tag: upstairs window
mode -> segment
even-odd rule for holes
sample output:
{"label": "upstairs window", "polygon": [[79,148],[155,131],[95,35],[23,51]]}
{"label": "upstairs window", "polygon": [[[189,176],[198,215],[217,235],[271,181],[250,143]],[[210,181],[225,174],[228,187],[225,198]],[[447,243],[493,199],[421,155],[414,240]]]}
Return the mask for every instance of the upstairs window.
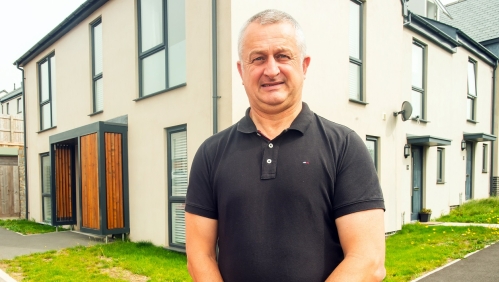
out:
{"label": "upstairs window", "polygon": [[23,111],[23,109],[22,98],[18,98],[17,101],[17,113],[22,113]]}
{"label": "upstairs window", "polygon": [[142,97],[160,93],[172,88],[186,84],[186,45],[185,22],[185,0],[138,0],[139,38],[139,72],[140,96]]}
{"label": "upstairs window", "polygon": [[362,79],[363,81],[362,60],[362,16],[363,6],[362,2],[355,0],[351,0],[350,3],[349,35],[349,59],[350,63],[349,72],[349,99],[355,101],[365,101],[363,94]]}
{"label": "upstairs window", "polygon": [[467,93],[467,119],[473,121],[476,119],[476,100],[477,96],[476,85],[476,62],[471,59],[470,58],[468,62],[467,75],[467,82],[468,88]]}
{"label": "upstairs window", "polygon": [[6,114],[9,115],[10,113],[10,103],[6,103]]}
{"label": "upstairs window", "polygon": [[102,22],[100,18],[91,25],[92,49],[92,72],[93,76],[92,80],[93,88],[93,112],[95,113],[103,110],[103,67],[102,44]]}
{"label": "upstairs window", "polygon": [[38,63],[39,75],[39,90],[40,112],[40,130],[44,130],[56,126],[56,80],[55,73],[56,69],[55,64],[55,54],[52,54],[47,57],[43,59]]}
{"label": "upstairs window", "polygon": [[413,110],[411,118],[416,119],[425,119],[425,85],[424,81],[425,75],[425,66],[424,62],[425,52],[425,46],[418,42],[414,41],[412,47],[412,81],[411,102]]}

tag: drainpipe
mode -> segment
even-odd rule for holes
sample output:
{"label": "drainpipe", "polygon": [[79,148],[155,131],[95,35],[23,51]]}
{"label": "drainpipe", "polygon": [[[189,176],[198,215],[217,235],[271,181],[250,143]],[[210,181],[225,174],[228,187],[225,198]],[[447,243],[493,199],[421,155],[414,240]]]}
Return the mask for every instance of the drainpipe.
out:
{"label": "drainpipe", "polygon": [[213,87],[212,91],[213,107],[213,134],[218,133],[218,100],[220,97],[218,95],[217,80],[218,82],[217,73],[217,64],[218,60],[217,55],[217,11],[216,0],[212,0],[212,75],[213,79],[212,83]]}
{"label": "drainpipe", "polygon": [[24,138],[23,142],[24,156],[25,176],[24,174],[25,180],[25,202],[26,206],[25,208],[26,212],[25,219],[29,221],[29,214],[28,210],[29,206],[28,203],[29,199],[28,195],[29,195],[28,183],[27,166],[28,168],[27,153],[27,149],[26,142],[27,138],[26,121],[26,106],[25,108],[26,103],[25,80],[24,73],[24,69],[20,68],[19,66],[19,62],[16,62],[16,65],[17,69],[21,70],[22,74],[22,81],[21,86],[22,90],[23,108],[23,122]]}
{"label": "drainpipe", "polygon": [[[496,76],[498,62],[496,59],[496,63],[494,67],[493,75],[492,80],[493,78],[492,93],[492,104],[491,125],[491,134],[494,135],[495,133],[495,102],[496,88],[496,84],[497,74]],[[494,153],[494,142],[496,141],[491,141],[491,157],[492,161],[490,163],[490,183],[489,196],[492,196],[493,194],[492,192],[494,180],[494,158],[495,160]]]}

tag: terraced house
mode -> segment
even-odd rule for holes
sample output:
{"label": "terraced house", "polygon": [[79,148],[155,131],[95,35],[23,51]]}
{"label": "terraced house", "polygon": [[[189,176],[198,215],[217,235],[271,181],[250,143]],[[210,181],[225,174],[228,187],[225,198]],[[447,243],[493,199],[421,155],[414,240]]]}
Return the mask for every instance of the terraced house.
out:
{"label": "terraced house", "polygon": [[404,223],[417,219],[420,208],[431,208],[436,217],[469,199],[489,197],[492,177],[497,175],[492,153],[495,83],[492,78],[497,65],[497,57],[462,31],[438,21],[442,10],[448,13],[438,0],[400,0],[381,1],[365,0],[318,1],[238,0],[88,0],[14,63],[23,69],[25,101],[29,204],[29,218],[55,225],[73,225],[80,231],[99,234],[130,234],[131,240],[146,240],[178,251],[184,248],[184,203],[190,165],[196,150],[207,137],[239,121],[249,104],[236,68],[238,32],[244,21],[261,10],[275,8],[292,14],[301,24],[307,37],[308,52],[312,59],[304,89],[304,100],[319,115],[352,128],[364,139],[376,166],[386,202],[386,232],[399,230]]}

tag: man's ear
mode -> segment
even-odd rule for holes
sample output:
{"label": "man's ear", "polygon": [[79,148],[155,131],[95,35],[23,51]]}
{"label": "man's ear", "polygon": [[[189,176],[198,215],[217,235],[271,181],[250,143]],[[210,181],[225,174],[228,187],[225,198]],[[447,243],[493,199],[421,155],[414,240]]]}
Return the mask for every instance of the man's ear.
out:
{"label": "man's ear", "polygon": [[306,56],[303,61],[302,66],[303,70],[303,74],[306,75],[307,70],[310,63],[311,58],[309,57],[311,56]]}
{"label": "man's ear", "polygon": [[241,61],[237,61],[237,68],[241,78],[242,78],[242,68]]}

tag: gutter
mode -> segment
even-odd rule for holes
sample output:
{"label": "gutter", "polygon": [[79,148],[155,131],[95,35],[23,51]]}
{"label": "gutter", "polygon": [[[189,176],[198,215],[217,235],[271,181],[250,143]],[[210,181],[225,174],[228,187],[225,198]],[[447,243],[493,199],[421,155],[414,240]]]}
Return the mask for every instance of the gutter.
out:
{"label": "gutter", "polygon": [[26,212],[25,219],[29,221],[29,204],[28,206],[29,199],[28,178],[27,169],[28,165],[27,156],[27,145],[26,147],[27,141],[26,118],[26,101],[25,82],[24,69],[20,68],[19,66],[19,62],[17,62],[16,65],[17,69],[21,70],[22,74],[22,82],[21,87],[23,103],[23,125],[24,137],[23,144],[24,156],[25,176],[24,174],[25,180],[25,200],[26,208],[25,206]]}
{"label": "gutter", "polygon": [[218,94],[218,90],[217,85],[218,80],[217,73],[218,69],[217,62],[218,64],[217,51],[218,48],[217,45],[217,0],[212,0],[212,78],[212,82],[213,90],[212,88],[213,110],[213,134],[216,134],[218,131],[218,99],[221,98]]}
{"label": "gutter", "polygon": [[[492,107],[491,122],[491,135],[495,135],[494,129],[495,127],[495,102],[496,90],[497,68],[498,62],[496,59],[496,63],[494,67],[493,75],[492,80],[493,78],[492,93],[492,104],[491,109]],[[494,159],[497,159],[494,154],[494,142],[496,141],[491,141],[491,151],[490,156],[491,154],[490,171],[490,181],[489,196],[493,196],[492,189],[493,189],[494,177]],[[498,192],[493,192],[496,193]]]}

